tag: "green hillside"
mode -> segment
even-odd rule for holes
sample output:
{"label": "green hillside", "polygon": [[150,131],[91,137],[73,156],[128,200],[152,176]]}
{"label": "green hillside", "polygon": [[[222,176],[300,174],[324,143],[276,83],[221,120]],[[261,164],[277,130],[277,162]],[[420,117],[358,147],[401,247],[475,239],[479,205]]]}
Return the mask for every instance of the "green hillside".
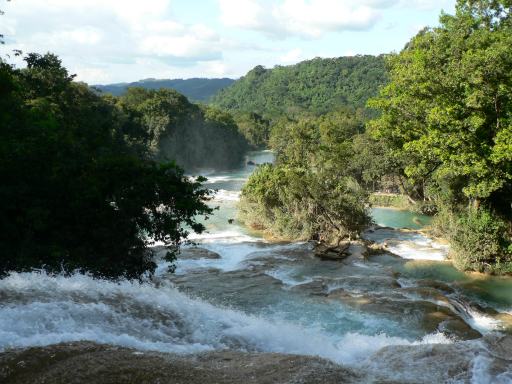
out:
{"label": "green hillside", "polygon": [[289,66],[277,66],[271,69],[267,69],[261,66],[257,66],[240,79],[214,96],[212,100],[213,104],[224,109],[257,113],[267,117],[275,117],[284,115],[293,116],[306,112],[314,114],[322,114],[343,107],[363,108],[367,100],[377,94],[379,88],[387,82],[387,74],[384,56],[356,56],[326,59],[317,58]]}

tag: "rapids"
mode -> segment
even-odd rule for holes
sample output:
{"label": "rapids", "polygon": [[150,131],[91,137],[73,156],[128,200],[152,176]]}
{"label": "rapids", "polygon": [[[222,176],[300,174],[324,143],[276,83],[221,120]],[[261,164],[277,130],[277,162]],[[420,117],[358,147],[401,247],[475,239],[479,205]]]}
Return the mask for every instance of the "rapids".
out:
{"label": "rapids", "polygon": [[[55,276],[39,271],[28,273],[13,273],[0,281],[0,351],[12,348],[36,346],[83,340],[153,351],[187,354],[228,349],[253,352],[274,352],[318,356],[364,372],[377,380],[393,380],[411,382],[512,383],[512,350],[495,351],[497,343],[512,327],[512,283],[510,279],[468,275],[457,271],[445,259],[449,249],[415,231],[400,228],[417,229],[428,222],[428,218],[391,210],[373,209],[374,219],[379,226],[368,231],[364,237],[384,246],[388,250],[364,257],[356,252],[343,262],[321,261],[313,256],[312,247],[309,243],[274,243],[266,241],[257,233],[229,220],[236,218],[236,206],[241,188],[254,167],[247,166],[233,172],[207,174],[209,187],[218,191],[212,204],[220,208],[206,223],[208,232],[191,237],[198,246],[218,254],[219,258],[189,258],[185,249],[174,274],[168,274],[166,262],[160,261],[155,278],[143,282],[98,280],[86,275]],[[255,163],[272,162],[272,152],[262,151],[248,154]]]}

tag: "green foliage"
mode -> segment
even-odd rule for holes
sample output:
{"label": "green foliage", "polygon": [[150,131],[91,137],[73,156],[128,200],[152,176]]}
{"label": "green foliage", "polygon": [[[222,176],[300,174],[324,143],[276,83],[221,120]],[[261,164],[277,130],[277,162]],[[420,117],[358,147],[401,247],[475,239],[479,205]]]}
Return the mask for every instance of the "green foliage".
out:
{"label": "green foliage", "polygon": [[242,198],[239,208],[239,218],[248,225],[254,228],[264,230],[273,235],[281,238],[307,240],[312,239],[333,243],[345,238],[355,238],[369,223],[368,213],[365,208],[366,194],[353,179],[347,177],[336,179],[305,169],[281,165],[275,166],[268,164],[259,167],[251,177],[242,190]]}
{"label": "green foliage", "polygon": [[210,107],[201,107],[190,103],[186,97],[171,89],[149,90],[141,88],[129,88],[125,95],[120,98],[118,103],[125,113],[134,117],[145,133],[145,144],[154,158],[163,161],[172,160],[189,171],[207,168],[219,169],[235,167],[241,163],[249,144],[240,133],[236,124],[229,114]]}
{"label": "green foliage", "polygon": [[507,226],[503,221],[497,218],[488,211],[484,209],[472,209],[467,212],[463,213],[452,228],[451,238],[452,251],[451,256],[456,266],[461,269],[502,273],[512,273],[512,253],[509,248],[510,244],[505,235]]}
{"label": "green foliage", "polygon": [[361,121],[355,111],[344,110],[317,118],[303,118],[296,121],[283,119],[273,127],[270,142],[277,155],[276,166],[266,165],[259,167],[242,190],[240,208],[240,219],[252,227],[264,230],[276,236],[291,239],[315,239],[331,243],[335,243],[345,238],[355,238],[370,222],[367,207],[368,194],[355,179],[350,164],[354,156],[352,139],[362,128]]}
{"label": "green foliage", "polygon": [[[442,15],[440,27],[421,31],[399,55],[391,57],[389,62],[391,82],[383,91],[380,98],[373,100],[371,105],[384,112],[372,125],[377,137],[390,141],[398,157],[402,158],[405,172],[410,179],[417,184],[440,181],[444,178],[453,179],[464,178],[464,185],[462,191],[469,199],[486,199],[512,181],[511,160],[507,150],[511,136],[512,122],[512,30],[509,11],[501,12],[503,1],[462,1],[458,2],[456,16]],[[489,19],[491,14],[500,15]]]}
{"label": "green foliage", "polygon": [[87,86],[75,83],[55,55],[27,55],[27,68],[18,70],[0,61],[0,176],[2,183],[0,190],[0,274],[13,270],[23,271],[41,267],[56,272],[80,269],[102,276],[112,277],[125,276],[133,278],[152,272],[156,266],[147,247],[150,239],[162,241],[176,251],[188,233],[185,228],[200,232],[205,228],[195,220],[196,215],[207,215],[212,212],[206,205],[210,192],[201,187],[200,180],[190,181],[174,163],[158,163],[149,159],[146,145],[141,145],[146,139],[142,115],[128,113],[111,98],[102,98],[91,92]]}
{"label": "green foliage", "polygon": [[224,109],[256,113],[265,117],[275,119],[284,115],[296,117],[304,113],[321,114],[330,112],[344,106],[359,108],[364,107],[368,98],[375,96],[379,87],[386,82],[387,76],[383,57],[363,56],[324,59],[318,58],[290,66],[277,66],[272,69],[266,69],[261,66],[257,66],[243,77],[230,86],[222,90],[212,98],[212,103]]}
{"label": "green foliage", "polygon": [[348,160],[352,155],[352,138],[364,129],[364,122],[361,110],[343,109],[318,117],[302,117],[295,120],[283,119],[274,125],[270,140],[271,147],[277,152],[277,161],[297,166],[309,166],[318,170],[336,169],[343,173],[349,164]]}
{"label": "green foliage", "polygon": [[458,220],[458,216],[451,207],[443,204],[438,204],[438,209],[431,223],[430,234],[438,238],[443,238],[449,240]]}
{"label": "green foliage", "polygon": [[263,148],[268,147],[271,128],[271,122],[260,115],[252,112],[233,112],[236,123],[240,132],[247,140],[250,145],[254,148]]}
{"label": "green foliage", "polygon": [[369,201],[372,206],[381,207],[389,207],[401,209],[412,209],[409,201],[405,195],[397,194],[389,194],[375,193],[370,195]]}
{"label": "green foliage", "polygon": [[[373,136],[384,143],[388,150],[388,157],[395,159],[401,174],[407,177],[409,187],[405,191],[412,197],[426,201],[430,200],[454,212],[461,212],[469,206],[476,208],[483,205],[495,212],[495,217],[512,217],[511,193],[512,189],[512,65],[512,18],[509,1],[497,0],[458,0],[455,15],[442,14],[439,27],[424,30],[414,37],[400,54],[389,57],[390,84],[383,89],[379,97],[372,100],[369,105],[382,111],[380,117],[369,124]],[[486,263],[498,265],[501,261],[497,243],[498,231],[490,217],[479,213],[465,213],[457,224],[462,230],[452,237],[458,254],[457,263],[460,267],[480,269]],[[488,231],[482,223],[490,224]],[[469,247],[474,247],[472,256]],[[445,217],[441,222],[449,222]]]}

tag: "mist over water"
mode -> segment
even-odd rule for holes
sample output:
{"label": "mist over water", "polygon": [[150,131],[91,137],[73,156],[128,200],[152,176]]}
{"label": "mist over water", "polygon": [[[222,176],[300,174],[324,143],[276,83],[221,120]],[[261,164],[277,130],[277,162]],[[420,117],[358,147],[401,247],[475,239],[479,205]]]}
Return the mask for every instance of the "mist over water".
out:
{"label": "mist over water", "polygon": [[[207,233],[191,236],[198,246],[218,254],[219,258],[186,259],[186,254],[178,261],[175,274],[167,274],[166,262],[160,262],[155,278],[144,282],[98,280],[86,275],[54,276],[43,272],[15,273],[0,281],[0,350],[16,347],[42,346],[62,342],[86,340],[147,350],[187,354],[205,351],[226,349],[288,353],[318,356],[359,369],[377,378],[409,382],[512,383],[512,370],[507,360],[493,351],[493,346],[507,330],[506,314],[512,311],[512,283],[503,279],[474,279],[455,270],[445,259],[448,249],[417,233],[395,229],[377,230],[365,234],[369,239],[386,244],[392,254],[373,255],[368,258],[350,258],[342,263],[321,261],[313,256],[311,245],[306,243],[271,243],[236,222],[236,206],[241,188],[255,166],[245,166],[235,172],[209,173],[208,187],[219,191],[211,204],[220,208],[206,223]],[[258,164],[273,161],[272,152],[251,152],[248,158]],[[389,224],[381,215],[379,224],[400,227],[395,216]]]}

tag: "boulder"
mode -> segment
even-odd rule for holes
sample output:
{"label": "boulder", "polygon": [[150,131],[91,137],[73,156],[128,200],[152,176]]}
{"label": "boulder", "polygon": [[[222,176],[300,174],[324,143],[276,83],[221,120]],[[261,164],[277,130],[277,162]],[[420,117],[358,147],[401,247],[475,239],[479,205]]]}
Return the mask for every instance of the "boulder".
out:
{"label": "boulder", "polygon": [[222,257],[218,253],[208,250],[204,248],[196,247],[185,247],[187,248],[182,248],[180,253],[178,256],[179,259],[193,260],[204,259],[219,259]]}
{"label": "boulder", "polygon": [[454,289],[445,283],[439,281],[428,279],[421,279],[414,282],[420,287],[428,287],[433,288],[447,294],[453,293]]}
{"label": "boulder", "polygon": [[422,287],[410,287],[402,288],[402,292],[418,297],[425,300],[434,301],[446,304],[447,306],[451,305],[449,299],[437,290],[427,286]]}
{"label": "boulder", "polygon": [[459,318],[450,318],[440,323],[438,326],[438,330],[450,336],[454,336],[459,339],[466,340],[476,339],[481,338],[482,334],[476,330],[472,328],[465,322]]}
{"label": "boulder", "polygon": [[328,299],[338,300],[360,311],[381,315],[391,319],[409,324],[414,324],[414,328],[420,328],[426,333],[442,332],[449,336],[464,340],[475,339],[481,337],[480,333],[472,328],[456,314],[446,307],[422,300],[410,300],[403,298],[378,296],[370,293],[362,294],[354,294],[343,289],[337,289],[329,292]]}
{"label": "boulder", "polygon": [[443,383],[510,383],[510,367],[512,367],[512,336],[488,335],[476,342],[461,342],[433,344],[409,345],[395,345],[384,347],[369,357],[361,367],[364,372],[374,372],[374,383],[411,383],[420,384]]}
{"label": "boulder", "polygon": [[292,286],[292,290],[297,291],[301,291],[309,293],[310,295],[317,296],[327,296],[327,290],[328,288],[324,281],[320,279],[316,279],[312,281],[307,283],[297,285],[293,287]]}
{"label": "boulder", "polygon": [[367,244],[367,255],[379,255],[387,252],[387,250],[383,244],[374,243],[371,243]]}
{"label": "boulder", "polygon": [[322,243],[318,244],[315,248],[314,252],[315,256],[323,260],[336,261],[341,261],[350,255],[349,250],[351,243],[347,241],[348,242],[343,242],[336,246],[333,246]]}
{"label": "boulder", "polygon": [[401,287],[400,286],[396,279],[391,276],[376,276],[368,275],[366,276],[344,276],[331,280],[329,285],[334,289],[338,288],[342,288],[348,291],[364,292],[374,294],[381,292],[388,294]]}

